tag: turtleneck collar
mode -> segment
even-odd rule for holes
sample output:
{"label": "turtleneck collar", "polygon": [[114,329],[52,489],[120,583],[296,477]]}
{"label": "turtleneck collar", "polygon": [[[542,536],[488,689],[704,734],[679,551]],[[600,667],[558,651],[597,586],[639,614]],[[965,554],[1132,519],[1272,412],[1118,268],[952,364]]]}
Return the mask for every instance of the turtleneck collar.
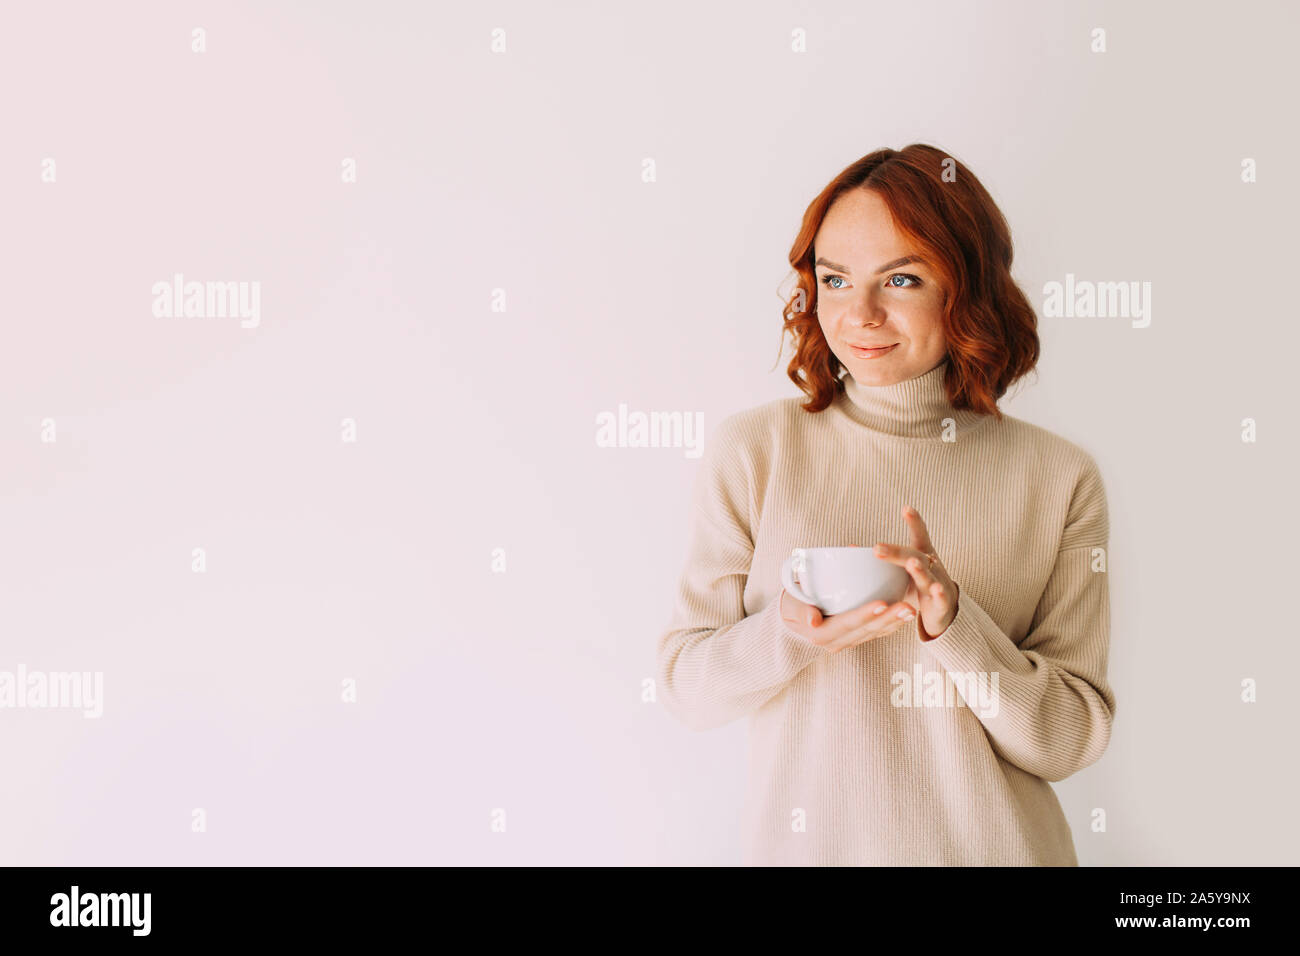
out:
{"label": "turtleneck collar", "polygon": [[939,366],[921,375],[892,385],[882,386],[861,385],[848,371],[842,378],[844,392],[837,397],[835,404],[850,420],[875,432],[893,437],[942,441],[945,428],[944,419],[952,418],[959,433],[990,417],[977,412],[953,409],[943,384],[950,362],[946,356]]}

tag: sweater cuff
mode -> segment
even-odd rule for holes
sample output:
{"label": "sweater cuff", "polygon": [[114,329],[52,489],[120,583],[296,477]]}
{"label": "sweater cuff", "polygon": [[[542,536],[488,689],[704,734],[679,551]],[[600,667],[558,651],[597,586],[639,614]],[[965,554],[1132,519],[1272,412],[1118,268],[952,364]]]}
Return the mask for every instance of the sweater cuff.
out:
{"label": "sweater cuff", "polygon": [[918,643],[932,654],[947,671],[965,673],[971,672],[1028,674],[1034,671],[1034,665],[964,588],[959,594],[957,614],[942,635],[927,641],[923,639],[919,615],[915,620],[918,631]]}

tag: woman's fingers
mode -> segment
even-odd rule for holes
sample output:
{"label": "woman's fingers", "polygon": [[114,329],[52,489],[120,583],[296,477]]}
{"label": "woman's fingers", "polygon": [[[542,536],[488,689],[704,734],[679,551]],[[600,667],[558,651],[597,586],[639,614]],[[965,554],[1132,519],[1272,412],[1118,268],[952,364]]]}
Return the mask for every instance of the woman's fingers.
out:
{"label": "woman's fingers", "polygon": [[834,623],[843,619],[834,635],[819,633],[824,647],[831,653],[890,634],[914,619],[917,611],[904,601],[890,605],[883,601],[874,601],[854,611],[830,617],[819,631],[823,632]]}
{"label": "woman's fingers", "polygon": [[875,547],[875,554],[883,559],[902,566],[908,573],[920,596],[935,597],[941,596],[950,581],[940,563],[930,564],[928,553],[918,553],[916,549],[879,543]]}
{"label": "woman's fingers", "polygon": [[811,627],[816,628],[822,625],[824,618],[819,608],[814,605],[807,605],[807,624]]}
{"label": "woman's fingers", "polygon": [[813,605],[806,604],[791,595],[783,589],[781,597],[781,610],[783,619],[788,623],[800,625],[811,628],[820,628],[824,619],[819,608]]}
{"label": "woman's fingers", "polygon": [[920,555],[921,552],[913,548],[890,544],[883,542],[877,542],[873,548],[875,556],[887,561],[898,564],[903,564],[908,557]]}
{"label": "woman's fingers", "polygon": [[928,561],[915,557],[911,557],[906,560],[905,568],[911,576],[920,595],[934,596],[933,588],[937,585],[942,588],[941,584],[931,570]]}
{"label": "woman's fingers", "polygon": [[855,609],[830,616],[823,616],[815,606],[804,604],[783,591],[782,596],[782,615],[789,625],[807,639],[832,653],[892,633],[915,618],[918,611],[905,600],[891,604],[881,600],[873,601]]}
{"label": "woman's fingers", "polygon": [[914,508],[906,507],[903,510],[905,520],[908,524],[912,537],[913,548],[923,553],[935,553],[934,549],[930,540],[927,527],[919,514]]}
{"label": "woman's fingers", "polygon": [[923,585],[912,571],[911,562],[917,560],[923,569],[928,569],[929,561],[927,555],[912,548],[882,543],[874,545],[874,553],[877,557],[895,564],[902,566],[917,583],[919,589],[923,594],[928,583]]}

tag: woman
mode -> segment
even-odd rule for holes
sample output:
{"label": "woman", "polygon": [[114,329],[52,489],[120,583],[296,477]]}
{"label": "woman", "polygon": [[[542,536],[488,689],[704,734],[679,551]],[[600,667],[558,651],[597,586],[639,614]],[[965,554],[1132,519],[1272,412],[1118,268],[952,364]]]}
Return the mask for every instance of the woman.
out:
{"label": "woman", "polygon": [[[969,169],[930,145],[873,152],[842,171],[809,206],[789,259],[799,278],[783,315],[797,347],[787,374],[808,397],[776,400],[725,418],[709,441],[694,492],[691,543],[670,623],[657,648],[658,687],[669,711],[693,729],[709,729],[748,715],[751,741],[745,836],[750,864],[913,865],[1078,865],[1070,829],[1050,785],[1097,761],[1108,744],[1116,704],[1106,675],[1109,635],[1107,500],[1097,465],[1080,446],[998,410],[996,402],[1040,355],[1034,310],[1011,277],[1012,245],[1007,222]],[[866,546],[907,570],[910,581],[905,599],[888,607],[879,601],[826,618],[782,589],[778,568],[795,547]]]}

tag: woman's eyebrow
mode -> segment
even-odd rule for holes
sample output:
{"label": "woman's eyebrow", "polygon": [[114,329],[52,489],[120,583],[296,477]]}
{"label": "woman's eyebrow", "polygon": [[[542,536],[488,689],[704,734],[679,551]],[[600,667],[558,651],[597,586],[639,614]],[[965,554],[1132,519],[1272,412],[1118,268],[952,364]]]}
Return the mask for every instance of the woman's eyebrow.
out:
{"label": "woman's eyebrow", "polygon": [[[878,275],[890,270],[909,264],[925,264],[925,260],[920,256],[908,255],[885,264],[878,269],[876,273]],[[814,266],[825,266],[836,271],[852,274],[850,270],[845,266],[818,256]]]}

